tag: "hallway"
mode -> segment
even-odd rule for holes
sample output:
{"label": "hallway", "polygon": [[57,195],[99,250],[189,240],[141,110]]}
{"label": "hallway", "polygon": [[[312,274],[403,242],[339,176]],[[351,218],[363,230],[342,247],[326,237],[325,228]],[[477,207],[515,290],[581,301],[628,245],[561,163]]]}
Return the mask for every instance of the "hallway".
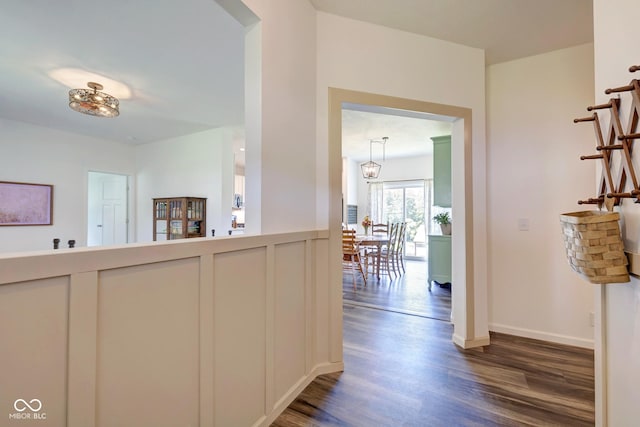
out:
{"label": "hallway", "polygon": [[[464,351],[451,342],[452,326],[448,321],[434,318],[449,314],[443,309],[449,290],[435,286],[431,298],[417,270],[415,277],[409,274],[402,280],[388,283],[388,279],[368,282],[366,289],[359,283],[355,295],[350,274],[344,277],[344,350],[345,372],[317,377],[272,425],[280,427],[291,426],[488,426],[554,425],[589,426],[594,424],[594,380],[593,351],[493,333],[491,346]],[[419,284],[424,288],[423,305],[418,304],[421,292]],[[430,301],[441,308],[429,307]]]}

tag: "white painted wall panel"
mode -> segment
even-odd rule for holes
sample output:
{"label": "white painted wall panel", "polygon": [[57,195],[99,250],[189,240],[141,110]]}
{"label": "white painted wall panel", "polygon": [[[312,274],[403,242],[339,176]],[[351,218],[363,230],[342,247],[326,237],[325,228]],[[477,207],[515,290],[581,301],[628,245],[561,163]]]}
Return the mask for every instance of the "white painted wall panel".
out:
{"label": "white painted wall panel", "polygon": [[284,395],[290,387],[304,377],[307,348],[306,329],[306,316],[314,314],[305,312],[306,307],[305,300],[305,269],[305,242],[297,242],[292,244],[278,245],[275,249],[275,336],[274,375],[276,396]]}
{"label": "white painted wall panel", "polygon": [[[64,426],[66,422],[67,344],[69,277],[58,277],[0,286],[0,391],[1,425],[35,426],[44,424]],[[34,399],[38,399],[42,406],[39,411],[33,412],[27,408],[22,413],[14,409],[14,403],[19,399],[23,399],[36,409],[38,402],[30,402]],[[30,418],[10,419],[10,415],[16,415]],[[34,416],[44,416],[46,420],[34,420]],[[25,408],[20,401],[18,409]]]}
{"label": "white painted wall panel", "polygon": [[[215,285],[214,304],[214,375],[216,387],[214,391],[215,411],[215,422],[217,426],[250,426],[257,422],[265,413],[265,386],[267,366],[266,351],[266,309],[265,304],[267,287],[266,248],[258,248],[249,250],[221,254],[214,256],[214,281]],[[235,366],[243,369],[228,369]]]}
{"label": "white painted wall panel", "polygon": [[[332,363],[328,274],[328,231],[312,231],[265,236],[204,239],[104,248],[81,248],[71,251],[49,251],[21,256],[0,255],[0,271],[12,273],[0,275],[0,338],[11,346],[0,352],[0,396],[8,407],[17,398],[3,393],[41,393],[43,405],[52,409],[48,417],[67,427],[211,425],[268,425],[316,375],[344,369],[340,358]],[[16,389],[4,385],[21,384]]]}
{"label": "white painted wall panel", "polygon": [[97,427],[132,425],[163,426],[197,425],[199,414],[199,316],[198,312],[199,284],[199,258],[193,258],[105,271],[100,274],[98,293],[97,390]]}

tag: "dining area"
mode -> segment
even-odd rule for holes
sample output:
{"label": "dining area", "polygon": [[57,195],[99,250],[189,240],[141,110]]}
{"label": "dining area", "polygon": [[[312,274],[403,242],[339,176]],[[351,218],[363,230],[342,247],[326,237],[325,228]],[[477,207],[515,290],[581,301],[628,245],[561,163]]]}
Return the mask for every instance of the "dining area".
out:
{"label": "dining area", "polygon": [[360,276],[365,287],[370,278],[380,281],[382,275],[386,275],[391,281],[406,273],[406,268],[404,256],[404,244],[406,236],[406,222],[401,222],[372,224],[370,233],[369,227],[365,227],[365,234],[358,234],[356,230],[343,225],[342,232],[343,262],[343,271],[351,273],[354,291],[357,286],[356,276]]}
{"label": "dining area", "polygon": [[385,231],[371,226],[365,235],[343,226],[343,293],[344,309],[349,310],[354,307],[364,307],[449,321],[451,314],[451,285],[429,286],[428,277],[427,260],[402,256],[402,236],[407,234],[407,225],[400,223],[384,224]]}

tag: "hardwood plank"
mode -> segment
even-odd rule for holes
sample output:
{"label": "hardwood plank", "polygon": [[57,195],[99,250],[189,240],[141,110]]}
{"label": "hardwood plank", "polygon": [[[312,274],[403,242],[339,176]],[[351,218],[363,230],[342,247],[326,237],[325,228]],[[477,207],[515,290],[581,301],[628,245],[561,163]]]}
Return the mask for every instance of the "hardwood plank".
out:
{"label": "hardwood plank", "polygon": [[[421,280],[405,278],[403,282],[369,282],[367,287],[358,286],[353,300],[344,300],[344,349],[345,371],[317,377],[272,425],[277,426],[524,426],[556,425],[585,426],[594,424],[594,372],[593,351],[502,334],[492,333],[490,346],[464,351],[451,342],[452,327],[450,323],[424,316],[431,310],[405,301],[416,300],[419,291],[414,288],[396,302],[392,298]],[[343,289],[353,289],[350,276]],[[413,316],[401,313],[410,306]],[[424,294],[428,304],[430,295]]]}

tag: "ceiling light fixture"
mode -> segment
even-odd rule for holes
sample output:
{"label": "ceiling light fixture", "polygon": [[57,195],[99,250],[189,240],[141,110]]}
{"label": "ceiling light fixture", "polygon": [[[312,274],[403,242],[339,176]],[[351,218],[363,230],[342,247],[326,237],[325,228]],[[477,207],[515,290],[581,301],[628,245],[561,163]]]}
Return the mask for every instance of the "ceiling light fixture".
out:
{"label": "ceiling light fixture", "polygon": [[101,84],[93,82],[88,82],[87,85],[90,89],[73,89],[69,91],[69,105],[71,109],[78,112],[99,117],[117,117],[119,114],[119,103],[118,99],[104,92],[99,92],[104,88]]}
{"label": "ceiling light fixture", "polygon": [[385,145],[389,137],[383,137],[382,141],[374,140],[370,140],[370,161],[365,163],[361,164],[361,168],[364,179],[377,179],[379,175],[381,169],[381,165],[377,163],[372,161],[372,143],[378,143],[383,145],[383,162],[385,159]]}

